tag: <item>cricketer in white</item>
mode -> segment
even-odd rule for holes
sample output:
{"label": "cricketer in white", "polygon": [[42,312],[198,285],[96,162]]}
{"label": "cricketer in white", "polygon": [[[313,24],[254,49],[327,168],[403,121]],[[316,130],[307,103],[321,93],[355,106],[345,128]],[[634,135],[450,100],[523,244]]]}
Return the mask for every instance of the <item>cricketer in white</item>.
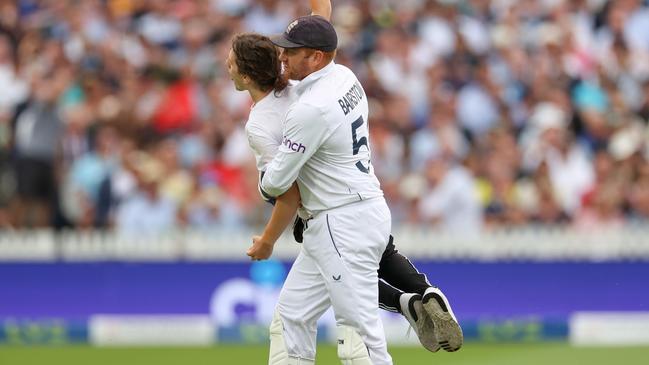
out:
{"label": "cricketer in white", "polygon": [[[334,185],[346,187],[342,192],[325,186],[323,191],[336,193],[334,198],[325,198],[310,190],[315,204],[306,212],[302,208],[300,217],[313,217],[311,224],[318,223],[318,216],[327,210],[320,232],[324,235],[324,222],[332,246],[342,263],[352,255],[342,258],[349,241],[343,240],[339,251],[329,220],[345,207],[356,207],[362,199],[382,199],[382,193],[369,163],[369,149],[366,119],[367,105],[362,87],[351,71],[331,62],[335,54],[336,34],[327,20],[331,12],[330,1],[310,0],[315,13],[325,17],[303,17],[291,23],[284,34],[273,41],[284,49],[280,55],[287,77],[306,81],[296,87],[286,88],[274,49],[269,39],[257,34],[243,34],[235,36],[228,60],[228,70],[237,89],[249,91],[254,102],[245,130],[254,153],[261,176],[280,145],[287,153],[306,154],[309,145],[301,142],[307,140],[325,152],[324,157],[333,159],[331,165],[341,164],[349,178],[334,180]],[[439,289],[431,286],[424,275],[418,272],[414,266],[389,243],[390,250],[384,250],[380,266],[385,265],[384,275],[416,292],[412,294],[402,292],[381,281],[382,309],[399,310],[414,327],[422,345],[433,353],[445,344],[445,351],[456,351],[461,345],[461,330],[452,315],[446,299]],[[255,260],[267,259],[272,253],[274,243],[291,220],[299,205],[300,193],[297,186],[309,187],[309,181],[301,183],[300,172],[291,171],[297,175],[278,191],[287,190],[277,197],[271,217],[262,236],[255,236],[246,254]],[[315,355],[315,324],[295,336],[281,317],[281,300],[271,325],[271,348],[269,364],[311,364]],[[357,315],[344,313],[338,316],[338,354],[344,364],[390,363],[391,359],[379,346],[371,360],[372,347],[362,335],[363,330],[353,320]],[[335,97],[338,92],[337,105],[347,119],[336,120],[338,116],[324,105],[312,102],[304,103],[305,112],[288,106],[296,100],[309,100],[303,96],[314,90],[311,85],[329,74],[338,75],[339,79],[328,85],[332,91],[327,97]],[[305,132],[298,124],[288,129],[291,113],[304,121],[333,118],[335,123],[324,124],[323,128],[312,130],[307,139],[295,139]],[[288,299],[287,313],[297,313],[293,318],[307,322],[316,320],[322,313],[319,308],[307,309],[307,316],[300,314],[303,307]],[[311,265],[312,273],[307,270],[293,275],[310,289],[310,277],[321,280],[328,277],[315,261]],[[351,138],[351,156],[334,140],[337,132],[339,142]],[[334,308],[345,300],[329,288]],[[302,290],[298,289],[289,295],[290,287],[284,287],[284,297],[300,296]],[[332,274],[332,280],[343,283],[343,274]],[[358,178],[357,171],[372,176],[371,180]],[[312,249],[309,255],[316,258],[326,256]],[[351,130],[347,133],[338,133],[343,125],[349,125]],[[360,227],[366,227],[356,216],[345,222],[361,222]],[[317,92],[310,96],[317,101],[324,101]],[[298,158],[298,163],[308,166],[310,160]],[[313,176],[324,172],[317,166],[313,170]],[[307,152],[311,159],[317,157],[317,152]],[[425,300],[433,298],[446,302],[442,307],[437,300]],[[436,335],[435,328],[441,328],[440,336]],[[318,185],[318,179],[312,179],[311,184]],[[302,229],[294,229],[294,234],[302,233]],[[345,168],[353,164],[356,170]],[[325,208],[319,211],[317,203]],[[376,258],[375,251],[368,256]],[[348,83],[342,75],[353,81]],[[331,142],[328,149],[321,148]],[[358,189],[357,185],[370,187]],[[325,296],[328,284],[325,280]],[[330,304],[327,300],[323,310]],[[266,193],[267,200],[273,197]],[[302,274],[307,280],[300,280]],[[376,333],[374,328],[368,333]]]}
{"label": "cricketer in white", "polygon": [[[354,165],[356,169],[345,169],[352,179],[339,179],[334,183],[347,187],[342,192],[325,187],[325,192],[333,191],[338,196],[333,199],[315,201],[326,207],[346,206],[348,198],[352,202],[373,197],[374,187],[382,194],[375,178],[370,179],[369,189],[358,189],[366,180],[360,178],[360,184],[353,179],[358,176],[356,170],[369,175],[373,175],[369,160],[369,147],[366,122],[367,106],[363,89],[350,70],[331,62],[335,54],[335,32],[327,20],[332,10],[328,0],[310,0],[315,14],[321,14],[324,18],[308,18],[306,22],[295,21],[288,27],[283,39],[278,40],[284,48],[279,58],[283,61],[284,75],[297,80],[309,80],[314,83],[339,69],[338,75],[346,75],[352,79],[351,87],[343,94],[345,81],[334,82],[332,96],[341,93],[336,102],[344,115],[351,117],[341,123],[347,125],[351,122],[351,147],[352,157],[333,148],[324,151],[333,161],[332,166],[342,162],[343,167]],[[308,145],[295,138],[299,132],[290,137],[283,133],[289,120],[286,112],[295,100],[312,90],[311,86],[301,87],[287,87],[275,47],[268,38],[257,33],[235,35],[227,62],[228,70],[237,90],[248,90],[254,102],[246,128],[246,133],[255,155],[261,177],[280,146],[288,153],[306,154]],[[381,258],[378,274],[380,278],[379,295],[381,308],[402,313],[415,330],[420,341],[427,350],[435,352],[442,348],[451,352],[460,349],[462,342],[462,332],[443,293],[429,283],[425,275],[418,272],[408,259],[397,251],[391,238]],[[309,182],[300,183],[300,172],[288,190],[275,199],[266,193],[266,200],[274,202],[273,213],[261,236],[254,236],[252,245],[245,253],[255,261],[270,258],[277,239],[292,220],[296,210],[302,218],[318,216],[322,211],[312,207],[309,212],[299,208],[301,195],[297,185],[309,186]],[[310,364],[313,358],[294,351],[289,356],[290,341],[284,341],[285,327],[278,310],[271,324],[271,341],[270,364]],[[362,338],[354,327],[342,324],[339,331],[339,354],[344,364],[368,364],[372,363]],[[309,141],[325,146],[328,132],[334,138],[337,130],[343,130],[339,122],[312,131]],[[315,103],[306,103],[312,109],[304,113],[291,111],[304,118],[305,114],[323,112],[312,119],[325,118],[328,111]],[[326,221],[330,240],[340,258],[344,250],[338,250],[327,212]],[[315,353],[315,328],[311,339],[300,336],[311,350],[300,353]],[[302,219],[293,227],[296,240],[302,243]],[[296,33],[305,24],[313,29]],[[405,288],[401,290],[390,285],[390,281]],[[344,148],[346,132],[339,138]],[[343,275],[331,276],[336,281],[341,281]],[[310,96],[322,102],[317,93]],[[319,168],[314,168],[314,175],[323,171]],[[314,48],[294,41],[310,43]],[[317,37],[320,31],[328,37]],[[299,163],[309,164],[300,158]],[[322,53],[315,52],[319,46]],[[320,183],[314,178],[313,184]]]}
{"label": "cricketer in white", "polygon": [[313,73],[292,88],[296,94],[297,101],[288,108],[282,131],[282,142],[272,161],[266,166],[265,173],[261,183],[261,190],[271,196],[278,196],[288,190],[294,181],[298,183],[303,206],[308,213],[312,214],[359,201],[384,196],[370,163],[369,135],[367,122],[368,106],[364,92],[354,74],[346,67],[332,62],[323,69]]}
{"label": "cricketer in white", "polygon": [[338,354],[343,364],[368,365],[393,364],[388,353],[382,325],[378,315],[378,269],[381,256],[387,245],[391,228],[391,216],[378,181],[370,164],[367,99],[355,75],[345,67],[331,62],[323,68],[310,74],[294,87],[297,101],[289,107],[283,127],[282,143],[273,159],[266,167],[260,188],[267,196],[279,196],[285,192],[297,181],[303,207],[311,217],[304,234],[303,246],[284,284],[277,306],[277,313],[271,325],[271,364],[311,363],[315,358],[316,321],[331,304],[334,309],[338,331]]}

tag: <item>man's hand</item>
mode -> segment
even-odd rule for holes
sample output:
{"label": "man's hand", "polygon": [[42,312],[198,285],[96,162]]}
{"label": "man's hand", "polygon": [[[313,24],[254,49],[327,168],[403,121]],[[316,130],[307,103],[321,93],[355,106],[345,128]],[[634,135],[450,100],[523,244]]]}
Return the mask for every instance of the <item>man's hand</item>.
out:
{"label": "man's hand", "polygon": [[272,255],[274,244],[268,241],[264,240],[262,236],[253,236],[253,242],[252,246],[248,249],[246,254],[251,257],[252,260],[266,260]]}

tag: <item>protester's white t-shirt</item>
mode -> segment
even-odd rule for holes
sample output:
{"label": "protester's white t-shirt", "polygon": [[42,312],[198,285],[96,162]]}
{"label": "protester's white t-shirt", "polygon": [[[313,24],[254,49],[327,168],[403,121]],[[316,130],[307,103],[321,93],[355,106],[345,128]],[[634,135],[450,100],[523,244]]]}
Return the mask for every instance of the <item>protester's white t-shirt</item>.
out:
{"label": "protester's white t-shirt", "polygon": [[278,148],[282,142],[282,126],[287,110],[294,100],[294,94],[290,85],[280,92],[271,92],[252,107],[245,128],[246,135],[250,146],[254,154],[258,171],[262,172],[265,171],[266,166],[273,158],[277,152]]}

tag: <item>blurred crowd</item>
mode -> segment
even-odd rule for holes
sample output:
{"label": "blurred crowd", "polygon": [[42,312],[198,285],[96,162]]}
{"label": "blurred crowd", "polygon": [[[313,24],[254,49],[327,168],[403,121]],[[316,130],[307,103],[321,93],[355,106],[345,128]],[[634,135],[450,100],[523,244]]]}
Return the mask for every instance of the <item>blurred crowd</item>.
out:
{"label": "blurred crowd", "polygon": [[[425,224],[456,232],[526,225],[562,225],[585,231],[649,221],[649,4],[639,0],[333,0],[333,22],[340,36],[337,62],[352,67],[363,84],[369,100],[372,165],[380,179],[396,222]],[[236,229],[265,222],[269,212],[256,192],[257,174],[243,129],[252,102],[247,93],[235,91],[224,67],[232,35],[241,32],[280,33],[293,18],[310,13],[307,0],[32,0],[0,1],[0,226],[7,228],[45,227],[85,229],[114,227],[123,233],[158,233],[178,227]]]}

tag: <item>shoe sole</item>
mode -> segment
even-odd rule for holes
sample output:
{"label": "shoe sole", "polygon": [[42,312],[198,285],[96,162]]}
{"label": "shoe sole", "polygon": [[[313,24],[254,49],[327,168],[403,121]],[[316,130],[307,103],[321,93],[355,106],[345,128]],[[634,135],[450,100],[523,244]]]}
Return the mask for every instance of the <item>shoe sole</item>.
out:
{"label": "shoe sole", "polygon": [[421,301],[417,301],[413,303],[414,307],[415,313],[421,313],[419,320],[416,322],[417,326],[418,337],[420,342],[424,348],[431,352],[437,352],[441,347],[435,334],[434,328],[435,330],[434,324],[425,314],[425,309],[424,309]]}
{"label": "shoe sole", "polygon": [[425,294],[422,300],[422,305],[435,327],[435,332],[439,344],[446,352],[454,352],[460,349],[463,343],[463,336],[462,329],[449,312],[449,305],[442,293],[435,292]]}

